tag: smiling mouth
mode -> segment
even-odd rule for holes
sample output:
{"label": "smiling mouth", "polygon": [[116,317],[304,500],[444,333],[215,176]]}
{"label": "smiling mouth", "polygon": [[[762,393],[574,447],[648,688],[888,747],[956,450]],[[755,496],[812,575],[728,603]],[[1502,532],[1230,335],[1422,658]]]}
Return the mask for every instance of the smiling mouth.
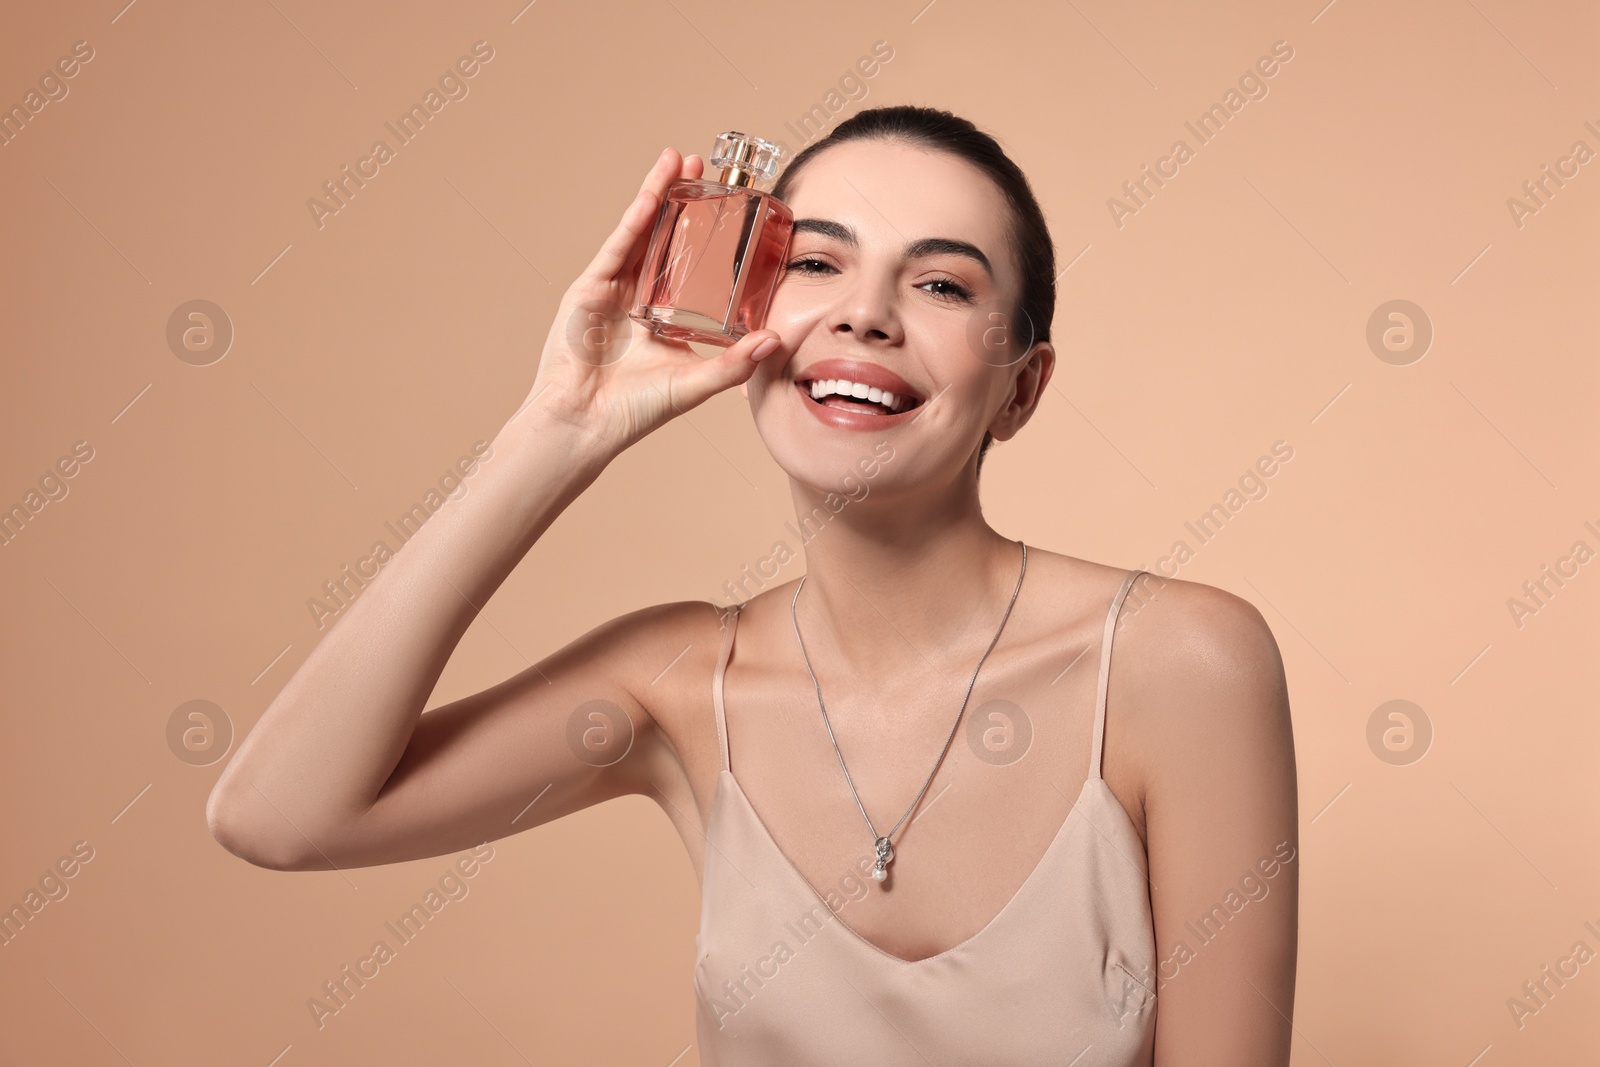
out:
{"label": "smiling mouth", "polygon": [[[886,393],[880,390],[868,389],[866,396],[852,395],[862,387],[830,380],[815,381],[809,380],[797,380],[795,386],[807,400],[820,406],[884,416],[906,413],[920,405],[921,401],[917,396]],[[873,394],[877,394],[879,399],[873,400]],[[841,387],[848,391],[840,392]]]}

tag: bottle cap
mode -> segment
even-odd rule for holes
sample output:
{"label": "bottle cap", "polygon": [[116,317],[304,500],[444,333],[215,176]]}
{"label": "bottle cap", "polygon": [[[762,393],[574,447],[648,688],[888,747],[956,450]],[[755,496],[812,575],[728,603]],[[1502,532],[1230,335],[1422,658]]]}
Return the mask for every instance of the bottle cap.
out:
{"label": "bottle cap", "polygon": [[710,157],[712,164],[722,168],[720,179],[725,185],[751,186],[754,182],[771,180],[776,175],[782,150],[778,145],[761,138],[730,130],[718,135]]}

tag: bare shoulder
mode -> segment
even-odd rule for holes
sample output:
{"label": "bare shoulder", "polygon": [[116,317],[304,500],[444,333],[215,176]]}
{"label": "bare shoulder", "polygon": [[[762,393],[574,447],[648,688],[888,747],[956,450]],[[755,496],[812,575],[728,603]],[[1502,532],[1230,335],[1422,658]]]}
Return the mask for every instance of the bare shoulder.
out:
{"label": "bare shoulder", "polygon": [[694,701],[684,699],[690,693],[701,690],[715,661],[728,610],[706,601],[691,600],[659,603],[624,613],[597,627],[596,633],[605,633],[615,667],[630,693],[658,727],[674,727]]}
{"label": "bare shoulder", "polygon": [[729,609],[705,600],[662,602],[622,614],[601,626],[610,633],[614,672],[645,715],[640,741],[638,789],[663,806],[675,823],[688,819],[695,808],[706,809],[710,801],[709,785],[719,760],[711,701],[711,679],[730,616]]}
{"label": "bare shoulder", "polygon": [[1133,719],[1144,764],[1141,775],[1146,795],[1157,782],[1181,780],[1183,769],[1207,762],[1220,775],[1237,769],[1237,763],[1259,758],[1265,749],[1279,748],[1290,741],[1290,725],[1286,678],[1278,645],[1268,623],[1255,606],[1235,594],[1204,584],[1147,574],[1135,580],[1120,614],[1111,682],[1120,689],[1124,711]]}
{"label": "bare shoulder", "polygon": [[[1180,698],[1182,694],[1226,690],[1243,697],[1283,687],[1284,673],[1276,638],[1256,606],[1235,594],[1209,585],[1141,573],[1131,587],[1119,617],[1116,650],[1125,665],[1124,689],[1149,697]],[[1179,713],[1183,699],[1140,700],[1141,712],[1158,715]]]}
{"label": "bare shoulder", "polygon": [[627,611],[601,622],[537,664],[529,673],[528,684],[565,687],[562,698],[574,705],[599,698],[626,708],[640,753],[628,761],[635,773],[626,776],[641,790],[652,791],[655,779],[682,777],[672,766],[682,745],[694,746],[696,698],[705,689],[716,653],[722,610],[706,601],[663,602]]}

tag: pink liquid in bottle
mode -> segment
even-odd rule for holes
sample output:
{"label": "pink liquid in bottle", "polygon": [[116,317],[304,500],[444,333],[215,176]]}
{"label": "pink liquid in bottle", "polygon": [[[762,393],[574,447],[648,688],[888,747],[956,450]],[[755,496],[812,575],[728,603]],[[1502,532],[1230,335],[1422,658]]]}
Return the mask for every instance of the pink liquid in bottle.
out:
{"label": "pink liquid in bottle", "polygon": [[642,266],[635,305],[629,316],[664,337],[727,346],[762,325],[783,268],[794,220],[788,206],[752,186],[756,180],[770,179],[776,172],[780,148],[759,138],[730,131],[719,136],[711,156],[712,163],[722,167],[720,180],[678,179],[667,189]]}

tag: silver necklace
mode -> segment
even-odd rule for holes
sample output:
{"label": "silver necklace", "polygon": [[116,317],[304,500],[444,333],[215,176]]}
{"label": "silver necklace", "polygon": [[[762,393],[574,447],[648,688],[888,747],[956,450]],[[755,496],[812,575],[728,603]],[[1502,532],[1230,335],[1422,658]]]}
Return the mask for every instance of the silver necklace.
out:
{"label": "silver necklace", "polygon": [[791,617],[802,655],[816,690],[823,719],[847,783],[874,839],[874,846],[877,858],[872,874],[873,880],[882,881],[887,877],[887,865],[895,858],[890,839],[914,809],[929,786],[950,745],[983,663],[999,639],[1021,587],[1026,568],[1027,546],[1019,541],[1022,551],[1021,570],[1010,602],[993,639],[978,663],[943,748],[923,786],[901,818],[887,834],[879,836],[856,791],[828,719],[819,684],[811,667],[798,624],[796,609],[799,594],[805,583],[804,575],[798,585],[791,604]]}

